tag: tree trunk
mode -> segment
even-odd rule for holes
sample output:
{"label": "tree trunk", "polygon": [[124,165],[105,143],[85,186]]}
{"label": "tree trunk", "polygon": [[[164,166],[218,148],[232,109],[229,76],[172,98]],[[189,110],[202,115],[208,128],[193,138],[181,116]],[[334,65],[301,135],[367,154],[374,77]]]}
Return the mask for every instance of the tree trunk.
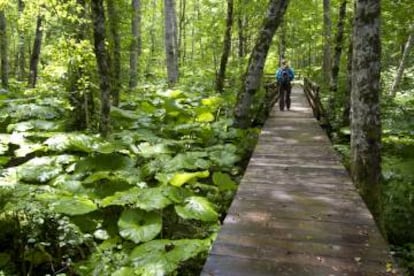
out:
{"label": "tree trunk", "polygon": [[38,65],[40,57],[41,46],[42,42],[42,38],[43,34],[42,27],[43,16],[39,14],[37,17],[37,22],[36,27],[35,38],[32,52],[30,62],[30,70],[29,79],[28,83],[29,87],[34,88],[36,85],[38,70]]}
{"label": "tree trunk", "polygon": [[170,85],[174,85],[178,79],[178,59],[177,36],[177,24],[176,26],[177,21],[176,17],[175,0],[164,0],[165,25],[165,46],[167,67],[168,81]]}
{"label": "tree trunk", "polygon": [[332,71],[331,75],[332,75],[330,86],[331,94],[331,97],[335,97],[332,94],[336,94],[338,87],[338,76],[342,51],[343,45],[344,29],[346,14],[346,8],[347,0],[342,0],[339,11],[339,15],[337,27],[337,32],[335,42],[335,50],[334,57],[332,63]]}
{"label": "tree trunk", "polygon": [[141,51],[141,2],[140,0],[132,0],[132,6],[133,14],[131,22],[131,28],[132,38],[130,48],[130,77],[129,86],[131,89],[136,87],[138,82],[138,67]]}
{"label": "tree trunk", "polygon": [[351,172],[353,180],[371,211],[381,227],[381,188],[380,184],[381,170],[381,156],[380,152],[381,140],[380,101],[379,102],[380,90],[380,75],[381,69],[380,65],[381,51],[380,28],[380,0],[356,0],[356,10],[353,33],[353,67],[352,76],[353,80],[351,98],[352,113],[351,124]]}
{"label": "tree trunk", "polygon": [[9,68],[8,61],[8,49],[7,28],[7,21],[3,10],[1,11],[0,12],[0,41],[1,63],[1,74],[2,88],[7,89],[8,89],[8,66]]}
{"label": "tree trunk", "polygon": [[350,111],[351,101],[352,79],[352,65],[353,45],[352,38],[351,36],[348,48],[347,57],[347,67],[346,71],[347,71],[344,101],[344,108],[342,118],[342,125],[345,126],[350,126]]}
{"label": "tree trunk", "polygon": [[410,28],[410,32],[406,43],[404,49],[402,57],[400,61],[399,67],[396,74],[394,81],[392,84],[390,93],[392,97],[395,97],[396,95],[397,90],[402,78],[405,69],[406,63],[410,50],[412,47],[414,43],[414,26],[413,24]]}
{"label": "tree trunk", "polygon": [[244,30],[244,15],[239,13],[237,21],[238,27],[238,55],[241,59],[242,58],[245,56],[245,45],[246,41]]}
{"label": "tree trunk", "polygon": [[109,56],[105,44],[105,15],[104,11],[103,0],[92,0],[91,3],[92,13],[94,32],[94,48],[100,79],[101,101],[101,112],[100,117],[99,130],[102,136],[106,137],[108,135],[110,127],[110,106],[111,108],[110,97],[111,91],[110,80],[111,74],[109,66]]}
{"label": "tree trunk", "polygon": [[180,6],[179,27],[179,39],[178,43],[179,55],[179,60],[182,65],[185,61],[186,53],[186,17],[185,19],[186,13],[186,4],[187,4],[186,0],[180,0]]}
{"label": "tree trunk", "polygon": [[225,76],[226,68],[231,48],[231,36],[233,21],[233,0],[227,0],[227,7],[228,5],[227,11],[226,28],[223,43],[223,53],[222,51],[220,66],[218,74],[216,81],[216,89],[219,93],[223,91]]}
{"label": "tree trunk", "polygon": [[235,108],[235,121],[234,123],[236,127],[247,128],[251,126],[251,117],[249,113],[253,98],[259,88],[264,66],[268,52],[274,33],[282,21],[288,5],[289,0],[270,0],[267,16],[264,21],[258,38],[251,54],[242,87],[238,95],[238,99]]}
{"label": "tree trunk", "polygon": [[121,40],[119,32],[119,14],[118,5],[114,3],[114,0],[107,0],[107,5],[109,24],[113,45],[112,46],[112,60],[113,64],[109,66],[112,68],[111,73],[111,89],[112,103],[115,107],[119,105],[119,98],[121,83]]}
{"label": "tree trunk", "polygon": [[[78,58],[73,58],[68,67],[68,84],[67,88],[69,101],[73,109],[72,115],[70,122],[70,129],[77,130],[83,130],[91,128],[91,119],[95,112],[93,94],[85,85],[83,81],[85,79],[85,75],[88,76],[85,70],[86,57],[81,56]],[[72,27],[77,45],[83,42],[82,41],[86,39],[87,27],[85,23],[81,23],[81,26],[77,25]],[[76,10],[72,11],[72,13],[79,18],[85,18],[87,17],[85,0],[76,0],[77,6]]]}
{"label": "tree trunk", "polygon": [[280,31],[279,48],[279,64],[281,64],[282,60],[285,59],[286,55],[286,50],[287,46],[286,39],[286,25],[282,20]]}
{"label": "tree trunk", "polygon": [[337,27],[337,32],[335,40],[335,49],[334,56],[332,62],[332,70],[330,76],[331,76],[330,81],[330,92],[328,102],[328,114],[333,117],[335,113],[335,97],[337,93],[338,87],[338,77],[340,62],[342,51],[343,45],[344,27],[344,23],[346,15],[346,6],[347,0],[342,0],[339,11],[339,15]]}
{"label": "tree trunk", "polygon": [[[18,69],[17,78],[20,82],[26,78],[26,70],[25,49],[25,40],[24,31],[19,28],[18,31],[19,38],[18,47],[18,51],[17,67]],[[24,8],[24,4],[23,0],[18,0],[18,8],[19,18],[23,16]]]}
{"label": "tree trunk", "polygon": [[324,43],[323,52],[324,50],[323,59],[323,70],[326,82],[330,84],[331,76],[331,45],[330,47],[331,41],[331,32],[332,26],[331,15],[330,11],[331,7],[330,0],[323,0],[323,15],[324,23],[323,27],[324,29]]}

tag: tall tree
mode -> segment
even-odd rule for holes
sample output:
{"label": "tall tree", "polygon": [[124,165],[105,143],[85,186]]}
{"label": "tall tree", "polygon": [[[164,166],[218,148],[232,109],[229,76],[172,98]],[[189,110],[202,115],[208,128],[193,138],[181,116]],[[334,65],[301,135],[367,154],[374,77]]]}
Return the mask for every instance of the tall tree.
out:
{"label": "tall tree", "polygon": [[334,114],[334,106],[336,93],[338,89],[338,78],[340,62],[341,57],[342,53],[343,43],[345,19],[346,15],[346,8],[347,0],[342,0],[340,5],[336,36],[335,38],[335,42],[334,55],[332,61],[331,75],[330,82],[330,91],[328,103],[328,114]]}
{"label": "tall tree", "polygon": [[390,93],[392,97],[395,97],[396,95],[397,90],[402,78],[406,65],[407,60],[410,50],[412,47],[414,43],[414,25],[413,23],[410,27],[410,32],[409,30],[408,38],[405,44],[403,52],[398,69],[396,73],[396,75],[392,84]]}
{"label": "tall tree", "polygon": [[381,52],[380,27],[380,0],[357,0],[356,4],[355,17],[353,29],[353,61],[352,76],[353,80],[351,98],[352,113],[351,122],[351,174],[355,184],[359,189],[367,204],[374,216],[381,223],[380,217],[381,213],[381,187],[380,183],[381,169],[381,156],[380,152],[381,138],[380,101],[380,74],[381,68],[380,64]]}
{"label": "tall tree", "polygon": [[36,86],[38,71],[38,64],[40,59],[40,55],[43,36],[43,30],[42,25],[43,19],[43,15],[39,14],[37,17],[35,36],[32,52],[30,60],[30,66],[29,71],[30,69],[28,85],[33,88]]}
{"label": "tall tree", "polygon": [[110,81],[111,73],[109,65],[109,55],[105,43],[105,37],[106,33],[105,28],[105,15],[103,3],[103,0],[92,0],[91,3],[93,24],[94,36],[94,48],[100,79],[100,90],[101,112],[100,117],[99,130],[102,136],[107,136],[109,132],[110,128],[110,111],[111,103],[110,99],[111,91]]}
{"label": "tall tree", "polygon": [[177,22],[176,15],[175,0],[164,0],[165,27],[165,45],[166,57],[167,69],[168,81],[170,85],[174,85],[177,82],[179,73],[178,62],[178,52],[177,29]]}
{"label": "tall tree", "polygon": [[344,107],[342,115],[342,125],[345,126],[350,126],[350,115],[351,101],[352,79],[352,65],[353,45],[352,38],[351,36],[348,47],[347,54],[346,80],[344,100]]}
{"label": "tall tree", "polygon": [[[76,53],[78,56],[73,55],[68,65],[68,80],[67,89],[69,97],[69,101],[73,109],[70,125],[70,129],[81,130],[91,128],[92,118],[95,112],[93,94],[84,82],[84,80],[88,78],[89,73],[86,66],[88,58],[82,53]],[[83,41],[87,39],[88,27],[86,23],[87,13],[86,4],[86,0],[76,0],[77,5],[76,9],[70,10],[71,14],[75,15],[77,18],[72,24],[71,28],[74,35],[76,45],[74,45],[75,48],[80,45]]]}
{"label": "tall tree", "polygon": [[235,108],[235,126],[242,128],[248,128],[251,124],[250,108],[254,97],[259,88],[264,66],[270,45],[275,32],[282,20],[288,6],[289,0],[270,0],[269,3],[267,16],[264,21],[255,45],[251,54],[242,87],[238,94],[237,102]]}
{"label": "tall tree", "polygon": [[227,0],[227,11],[226,26],[223,43],[223,53],[222,51],[220,66],[218,74],[216,80],[216,90],[222,93],[224,84],[226,68],[231,48],[231,37],[233,21],[233,0]]}
{"label": "tall tree", "polygon": [[7,28],[7,22],[4,10],[0,10],[0,41],[1,63],[1,75],[2,87],[7,90],[9,81],[8,80],[8,73],[9,69],[8,60],[8,49]]}
{"label": "tall tree", "polygon": [[331,11],[331,5],[330,0],[323,0],[323,17],[324,25],[323,23],[324,34],[324,38],[323,59],[323,68],[324,76],[326,76],[326,80],[329,84],[331,77],[331,35],[332,25],[331,14],[330,9]]}
{"label": "tall tree", "polygon": [[[21,81],[26,77],[26,70],[25,49],[25,38],[24,34],[23,27],[19,27],[18,30],[19,41],[18,43],[17,64],[17,79]],[[20,18],[23,14],[24,10],[24,4],[23,0],[18,0],[18,13]]]}
{"label": "tall tree", "polygon": [[112,103],[115,107],[119,105],[119,97],[121,86],[121,39],[119,31],[119,10],[117,5],[114,0],[107,0],[107,7],[109,23],[111,37],[112,39],[112,59],[110,59],[113,63],[111,66],[112,70],[111,71],[111,87]]}
{"label": "tall tree", "polygon": [[[346,15],[346,9],[347,1],[349,0],[342,0],[340,6],[339,10],[339,14],[337,26],[337,33],[336,33],[334,54],[332,62],[332,70],[331,77],[332,75],[330,86],[330,90],[334,93],[337,91],[338,87],[338,77],[340,62],[343,46],[344,30]],[[333,96],[331,92],[331,97]]]}
{"label": "tall tree", "polygon": [[130,48],[130,74],[129,87],[134,89],[137,85],[138,81],[138,63],[141,52],[141,0],[132,0],[132,13],[131,28],[132,38]]}

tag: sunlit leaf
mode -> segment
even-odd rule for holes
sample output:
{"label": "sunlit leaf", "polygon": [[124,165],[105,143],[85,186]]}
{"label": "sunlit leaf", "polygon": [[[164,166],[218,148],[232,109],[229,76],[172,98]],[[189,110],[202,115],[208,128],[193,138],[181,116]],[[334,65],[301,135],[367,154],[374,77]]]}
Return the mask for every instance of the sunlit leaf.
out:
{"label": "sunlit leaf", "polygon": [[123,238],[130,240],[136,243],[139,243],[152,240],[154,238],[160,233],[162,225],[162,220],[161,216],[157,213],[153,212],[146,212],[141,210],[135,209],[129,209],[123,211],[118,221],[119,233]]}
{"label": "sunlit leaf", "polygon": [[166,144],[157,144],[153,145],[149,143],[145,142],[138,145],[138,150],[139,150],[138,154],[146,158],[151,157],[155,155],[162,154],[166,154],[171,153],[171,151]]}
{"label": "sunlit leaf", "polygon": [[48,202],[50,207],[56,212],[72,216],[78,215],[82,215],[93,212],[93,211],[97,210],[97,206],[93,201],[88,198],[84,196],[74,196],[54,194],[42,194],[36,197],[39,198],[37,199]]}
{"label": "sunlit leaf", "polygon": [[163,187],[149,188],[143,188],[143,189],[135,187],[128,190],[127,191],[117,192],[114,195],[104,198],[101,203],[104,208],[111,205],[122,205],[120,206],[130,205],[148,211],[156,210],[160,210],[173,203],[168,196],[168,190],[162,186]]}
{"label": "sunlit leaf", "polygon": [[218,214],[215,210],[211,202],[209,202],[206,198],[202,197],[193,196],[188,198],[184,201],[184,206],[176,205],[175,208],[176,211],[179,216],[185,219],[194,219],[204,221],[216,221],[218,218]]}
{"label": "sunlit leaf", "polygon": [[81,133],[60,133],[46,140],[43,144],[47,145],[50,150],[55,151],[77,151],[89,153],[93,152],[104,153],[112,153],[119,149],[118,148],[117,145],[108,142],[99,137],[86,135]]}
{"label": "sunlit leaf", "polygon": [[196,120],[199,122],[211,122],[215,120],[215,116],[211,113],[209,112],[205,112],[203,113],[198,115]]}
{"label": "sunlit leaf", "polygon": [[175,173],[169,182],[171,185],[179,187],[186,183],[190,182],[197,179],[198,178],[205,178],[209,176],[209,171],[202,171],[198,172],[194,172],[192,173],[185,172],[179,173]]}

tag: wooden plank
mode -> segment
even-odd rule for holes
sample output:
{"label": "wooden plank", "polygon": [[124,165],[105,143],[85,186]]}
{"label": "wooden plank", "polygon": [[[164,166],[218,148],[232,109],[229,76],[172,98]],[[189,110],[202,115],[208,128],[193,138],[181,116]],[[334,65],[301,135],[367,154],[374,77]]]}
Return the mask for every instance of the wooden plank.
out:
{"label": "wooden plank", "polygon": [[281,112],[274,108],[262,131],[255,149],[239,187],[203,270],[202,275],[363,275],[385,275],[387,263],[392,262],[387,244],[379,232],[369,211],[353,185],[348,173],[342,165],[327,136],[313,117],[303,93],[297,88],[292,95],[293,104],[290,112]]}

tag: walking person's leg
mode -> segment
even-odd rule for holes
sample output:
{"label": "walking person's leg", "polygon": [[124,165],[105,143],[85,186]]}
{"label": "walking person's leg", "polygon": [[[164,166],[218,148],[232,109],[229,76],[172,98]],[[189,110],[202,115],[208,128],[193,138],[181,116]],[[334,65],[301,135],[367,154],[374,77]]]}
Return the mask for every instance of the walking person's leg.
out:
{"label": "walking person's leg", "polygon": [[291,102],[291,97],[290,99],[291,92],[291,88],[292,88],[290,84],[289,87],[286,88],[286,104],[287,110],[290,110]]}
{"label": "walking person's leg", "polygon": [[281,111],[283,111],[285,106],[285,101],[286,89],[282,86],[280,86],[279,91],[279,107]]}

